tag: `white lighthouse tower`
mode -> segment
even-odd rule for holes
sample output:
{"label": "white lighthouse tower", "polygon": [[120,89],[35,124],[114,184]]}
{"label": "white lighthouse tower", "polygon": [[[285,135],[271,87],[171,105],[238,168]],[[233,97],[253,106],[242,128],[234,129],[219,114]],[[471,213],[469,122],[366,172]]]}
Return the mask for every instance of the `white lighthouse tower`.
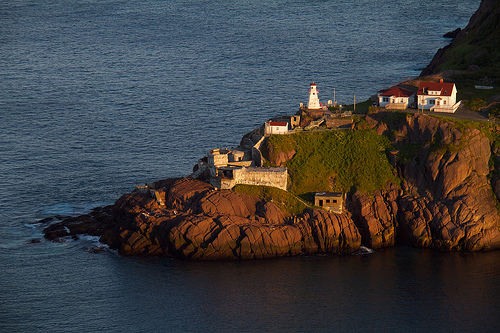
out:
{"label": "white lighthouse tower", "polygon": [[314,82],[310,85],[309,94],[310,92],[308,107],[308,109],[321,109],[321,107],[319,101],[317,86]]}

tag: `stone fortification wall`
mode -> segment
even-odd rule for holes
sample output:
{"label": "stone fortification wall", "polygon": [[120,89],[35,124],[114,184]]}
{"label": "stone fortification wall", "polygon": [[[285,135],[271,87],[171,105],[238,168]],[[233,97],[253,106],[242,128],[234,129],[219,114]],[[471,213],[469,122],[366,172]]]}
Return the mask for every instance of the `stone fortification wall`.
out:
{"label": "stone fortification wall", "polygon": [[252,185],[267,186],[276,187],[285,190],[287,189],[287,180],[288,174],[286,168],[278,168],[248,167],[250,168],[245,168],[233,170],[233,178],[236,184],[243,184]]}
{"label": "stone fortification wall", "polygon": [[264,136],[262,136],[258,141],[251,149],[252,159],[256,167],[261,167],[262,165],[263,157],[261,151],[264,140],[265,142],[266,137]]}
{"label": "stone fortification wall", "polygon": [[209,167],[226,166],[229,160],[229,155],[230,151],[227,149],[214,149],[212,150],[211,150],[207,157],[208,157],[208,161]]}
{"label": "stone fortification wall", "polygon": [[236,184],[235,180],[231,178],[212,177],[210,180],[210,184],[215,187],[219,189],[226,190],[226,189],[229,190],[233,188]]}

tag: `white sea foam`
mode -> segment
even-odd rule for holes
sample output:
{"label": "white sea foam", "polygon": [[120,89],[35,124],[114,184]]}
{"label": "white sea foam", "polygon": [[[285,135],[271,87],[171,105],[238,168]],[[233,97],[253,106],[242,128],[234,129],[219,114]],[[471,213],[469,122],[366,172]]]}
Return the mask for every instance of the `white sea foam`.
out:
{"label": "white sea foam", "polygon": [[360,255],[373,254],[375,251],[372,249],[365,246],[361,245],[357,251],[352,254],[356,255]]}

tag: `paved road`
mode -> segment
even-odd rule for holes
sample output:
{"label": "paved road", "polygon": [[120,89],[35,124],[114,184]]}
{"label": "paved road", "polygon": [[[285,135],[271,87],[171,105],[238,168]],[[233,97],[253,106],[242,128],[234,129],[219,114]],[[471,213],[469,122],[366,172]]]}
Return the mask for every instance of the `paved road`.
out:
{"label": "paved road", "polygon": [[[484,122],[490,121],[486,113],[480,112],[476,112],[464,107],[459,107],[455,113],[434,112],[426,111],[423,112],[425,114],[454,118],[470,120],[477,121],[486,121]],[[407,109],[406,112],[415,113],[422,113],[421,110],[411,109]]]}

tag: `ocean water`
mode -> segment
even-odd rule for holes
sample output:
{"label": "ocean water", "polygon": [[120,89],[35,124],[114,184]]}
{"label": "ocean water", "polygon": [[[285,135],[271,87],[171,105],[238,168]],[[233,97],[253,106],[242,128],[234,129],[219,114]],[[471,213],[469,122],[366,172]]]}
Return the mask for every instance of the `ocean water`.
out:
{"label": "ocean water", "polygon": [[93,253],[85,251],[98,245],[97,239],[88,236],[55,244],[42,239],[42,219],[56,215],[74,215],[88,212],[90,208],[113,203],[121,194],[131,191],[136,184],[189,174],[194,164],[211,149],[237,146],[242,136],[275,115],[294,114],[301,102],[307,103],[309,83],[317,82],[322,103],[335,97],[342,105],[367,99],[378,90],[417,74],[448,41],[440,36],[466,24],[481,1],[306,1],[263,1],[57,0],[49,1],[3,0],[0,12],[0,237],[0,332],[116,332],[183,331],[212,332],[299,331],[500,331],[500,253],[446,253],[403,247],[380,250],[368,255],[305,257],[235,262],[187,262],[163,258],[125,258],[111,251]]}

